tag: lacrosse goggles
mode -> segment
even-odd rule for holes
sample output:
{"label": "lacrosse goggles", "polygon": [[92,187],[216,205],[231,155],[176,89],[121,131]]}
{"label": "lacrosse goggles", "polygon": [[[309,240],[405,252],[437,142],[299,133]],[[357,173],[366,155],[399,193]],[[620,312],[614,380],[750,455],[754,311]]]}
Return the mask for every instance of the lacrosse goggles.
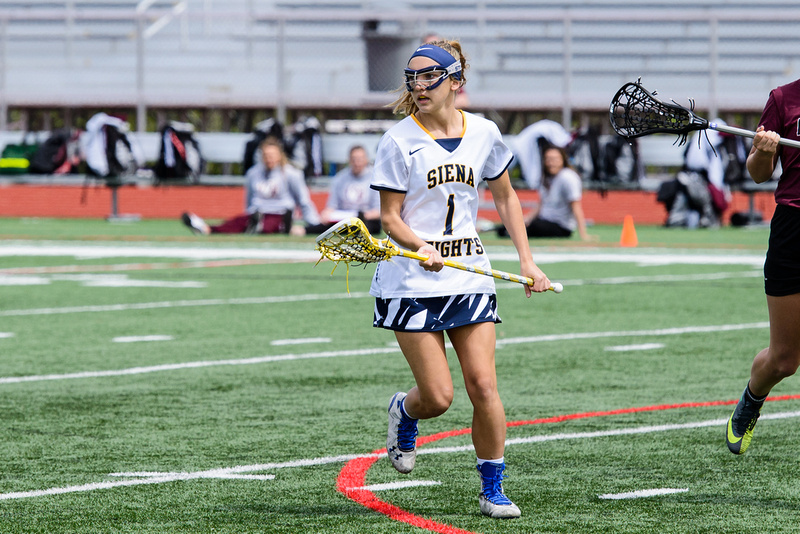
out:
{"label": "lacrosse goggles", "polygon": [[416,50],[409,60],[419,56],[427,57],[437,62],[439,64],[416,70],[407,68],[404,71],[406,89],[412,93],[414,89],[418,84],[426,90],[431,90],[436,88],[448,77],[452,76],[461,81],[461,73],[462,69],[460,61],[455,59],[450,53],[443,49],[434,45],[423,45]]}

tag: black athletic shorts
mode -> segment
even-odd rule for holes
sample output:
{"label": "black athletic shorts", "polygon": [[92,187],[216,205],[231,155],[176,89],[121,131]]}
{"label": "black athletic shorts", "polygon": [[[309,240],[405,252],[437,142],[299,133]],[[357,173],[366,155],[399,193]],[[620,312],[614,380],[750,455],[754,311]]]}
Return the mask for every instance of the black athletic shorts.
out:
{"label": "black athletic shorts", "polygon": [[764,267],[765,289],[767,295],[779,297],[800,293],[800,209],[779,204],[772,218],[768,250]]}
{"label": "black athletic shorts", "polygon": [[551,237],[566,238],[572,236],[572,230],[561,226],[557,223],[537,217],[526,226],[528,237]]}

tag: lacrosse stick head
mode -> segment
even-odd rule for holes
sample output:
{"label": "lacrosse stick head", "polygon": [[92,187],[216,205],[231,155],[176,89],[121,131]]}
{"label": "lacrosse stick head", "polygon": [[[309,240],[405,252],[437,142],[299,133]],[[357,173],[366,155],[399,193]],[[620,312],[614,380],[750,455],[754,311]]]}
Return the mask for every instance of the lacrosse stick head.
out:
{"label": "lacrosse stick head", "polygon": [[636,82],[630,82],[621,87],[612,100],[609,111],[610,121],[614,129],[620,136],[629,139],[656,133],[673,133],[679,136],[678,141],[682,144],[686,142],[687,135],[692,131],[706,129],[709,122],[693,113],[694,102],[690,100],[691,110],[681,106],[674,102],[668,103],[662,101],[641,85],[641,79]]}
{"label": "lacrosse stick head", "polygon": [[361,219],[354,217],[341,221],[316,238],[316,249],[326,258],[332,261],[349,263],[353,262],[361,264],[376,263],[388,259],[396,254],[394,245],[387,241],[380,241],[372,237]]}

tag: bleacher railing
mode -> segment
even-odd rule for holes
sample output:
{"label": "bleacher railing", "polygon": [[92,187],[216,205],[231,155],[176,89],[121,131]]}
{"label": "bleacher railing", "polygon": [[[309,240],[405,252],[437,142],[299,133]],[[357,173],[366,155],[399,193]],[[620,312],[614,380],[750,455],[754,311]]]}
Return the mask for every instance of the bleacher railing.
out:
{"label": "bleacher railing", "polygon": [[[646,8],[647,4],[587,9],[542,7],[545,3],[531,2],[531,7],[503,8],[504,2],[476,2],[477,9],[407,8],[404,2],[393,2],[393,9],[364,8],[296,8],[266,9],[258,2],[147,2],[89,3],[66,1],[61,9],[54,2],[36,3],[10,2],[0,6],[0,130],[5,130],[8,107],[132,106],[141,117],[148,107],[248,107],[276,109],[280,120],[288,108],[379,109],[394,97],[370,87],[372,70],[405,59],[422,36],[430,31],[461,39],[471,61],[467,88],[474,109],[561,110],[564,124],[570,124],[575,110],[603,111],[617,87],[640,76],[667,98],[691,98],[712,118],[724,110],[760,111],[769,89],[800,77],[795,51],[800,45],[800,5],[778,2],[780,9],[753,4],[751,8],[699,2],[674,8]],[[177,16],[180,24],[168,23]]]}

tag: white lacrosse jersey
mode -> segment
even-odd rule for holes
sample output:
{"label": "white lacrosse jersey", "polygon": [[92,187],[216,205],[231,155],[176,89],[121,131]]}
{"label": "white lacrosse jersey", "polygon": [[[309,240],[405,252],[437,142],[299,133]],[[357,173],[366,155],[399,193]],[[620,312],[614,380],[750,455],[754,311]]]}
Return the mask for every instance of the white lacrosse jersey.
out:
{"label": "white lacrosse jersey", "polygon": [[[436,139],[412,116],[406,117],[383,135],[377,149],[371,188],[403,193],[405,197],[401,209],[401,218],[419,237],[436,247],[443,258],[487,269],[491,267],[475,226],[480,198],[478,187],[481,181],[499,178],[512,162],[513,156],[509,148],[505,146],[498,128],[493,122],[473,114],[463,112],[464,127],[460,139]],[[411,297],[431,297],[475,293],[495,293],[494,278],[445,267],[438,273],[426,271],[414,259],[396,257],[378,264],[369,293],[380,298]]]}

